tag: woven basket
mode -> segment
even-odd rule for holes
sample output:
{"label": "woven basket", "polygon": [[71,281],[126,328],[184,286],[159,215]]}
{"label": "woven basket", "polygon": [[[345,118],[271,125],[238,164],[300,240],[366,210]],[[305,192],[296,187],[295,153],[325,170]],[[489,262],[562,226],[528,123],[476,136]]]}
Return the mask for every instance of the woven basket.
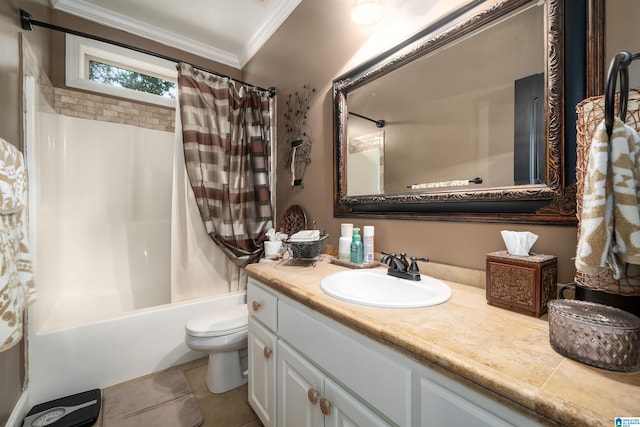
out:
{"label": "woven basket", "polygon": [[[578,114],[577,127],[577,154],[576,175],[577,183],[576,205],[577,218],[580,223],[582,210],[584,185],[588,162],[588,154],[593,135],[597,127],[604,119],[604,96],[596,96],[584,100],[575,107]],[[626,275],[619,280],[614,279],[610,268],[596,274],[588,274],[581,271],[576,271],[575,282],[586,288],[622,295],[640,295],[640,266],[626,264]],[[629,94],[626,123],[640,132],[640,89],[630,89]],[[580,236],[580,226],[578,226],[578,239]],[[616,97],[616,112],[618,102]]]}
{"label": "woven basket", "polygon": [[625,311],[612,307],[591,302],[572,300],[553,300],[548,303],[550,343],[553,349],[562,355],[586,364],[613,371],[624,372],[630,372],[640,369],[640,318]]}
{"label": "woven basket", "polygon": [[310,260],[317,259],[324,251],[327,242],[328,234],[325,234],[315,241],[301,242],[297,242],[285,241],[284,244],[288,253],[293,259]]}

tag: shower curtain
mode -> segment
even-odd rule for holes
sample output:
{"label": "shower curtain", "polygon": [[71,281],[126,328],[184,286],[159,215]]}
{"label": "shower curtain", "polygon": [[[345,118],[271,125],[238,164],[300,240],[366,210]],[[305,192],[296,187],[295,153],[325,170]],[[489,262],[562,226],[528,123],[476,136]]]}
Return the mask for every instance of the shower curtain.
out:
{"label": "shower curtain", "polygon": [[[237,91],[232,80],[194,69],[190,64],[180,63],[178,69],[178,106],[176,110],[176,169],[181,160],[186,167],[186,175],[176,173],[176,179],[184,179],[175,187],[186,194],[185,212],[175,211],[176,218],[182,218],[192,234],[172,254],[172,287],[189,288],[206,279],[206,275],[198,280],[192,266],[193,254],[205,259],[219,258],[220,251],[226,255],[229,286],[230,290],[246,288],[246,277],[240,268],[259,259],[266,231],[273,226],[270,183],[270,130],[271,103],[267,92],[243,86]],[[182,153],[178,153],[178,140],[181,140]],[[194,204],[198,209],[200,222],[195,215]],[[190,283],[176,283],[187,279]],[[206,234],[210,242],[203,241]],[[213,241],[218,248],[210,246]]]}
{"label": "shower curtain", "polygon": [[210,295],[232,292],[246,288],[246,277],[245,273],[228,260],[224,254],[208,236],[200,216],[194,194],[189,184],[185,164],[182,140],[182,129],[180,115],[179,100],[176,100],[176,109],[172,209],[171,232],[171,302],[178,302]]}

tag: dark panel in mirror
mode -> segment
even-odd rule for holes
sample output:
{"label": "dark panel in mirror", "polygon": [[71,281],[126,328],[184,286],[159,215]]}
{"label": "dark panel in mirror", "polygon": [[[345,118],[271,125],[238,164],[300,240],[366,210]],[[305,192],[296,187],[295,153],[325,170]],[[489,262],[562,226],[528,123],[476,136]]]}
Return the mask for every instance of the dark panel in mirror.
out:
{"label": "dark panel in mirror", "polygon": [[[563,130],[564,4],[562,0],[531,1],[527,0],[507,0],[487,6],[473,1],[424,30],[410,41],[333,81],[335,115],[334,214],[339,217],[353,216],[502,222],[575,223],[575,184],[566,185],[565,177],[575,173],[564,169],[565,140]],[[580,85],[585,80],[576,78],[573,84]]]}

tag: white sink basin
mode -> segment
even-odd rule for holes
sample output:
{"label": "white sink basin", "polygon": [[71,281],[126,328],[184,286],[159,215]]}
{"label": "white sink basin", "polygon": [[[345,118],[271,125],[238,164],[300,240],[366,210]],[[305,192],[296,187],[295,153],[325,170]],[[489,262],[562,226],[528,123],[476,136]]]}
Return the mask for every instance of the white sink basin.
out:
{"label": "white sink basin", "polygon": [[352,270],[330,274],[321,280],[321,289],[327,294],[338,299],[352,303],[369,306],[389,308],[415,308],[436,305],[447,301],[451,296],[451,290],[444,282],[428,276],[421,275],[421,281],[413,281],[394,277],[387,275],[386,270],[377,269],[375,270]]}

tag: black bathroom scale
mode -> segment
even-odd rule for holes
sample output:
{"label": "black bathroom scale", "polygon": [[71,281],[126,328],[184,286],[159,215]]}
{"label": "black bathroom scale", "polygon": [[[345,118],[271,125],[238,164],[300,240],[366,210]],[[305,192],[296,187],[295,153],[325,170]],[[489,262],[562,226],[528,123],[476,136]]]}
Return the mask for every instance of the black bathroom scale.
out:
{"label": "black bathroom scale", "polygon": [[33,407],[26,416],[21,427],[86,427],[94,425],[97,421],[100,412],[101,402],[101,393],[99,389],[95,389],[53,400]]}

